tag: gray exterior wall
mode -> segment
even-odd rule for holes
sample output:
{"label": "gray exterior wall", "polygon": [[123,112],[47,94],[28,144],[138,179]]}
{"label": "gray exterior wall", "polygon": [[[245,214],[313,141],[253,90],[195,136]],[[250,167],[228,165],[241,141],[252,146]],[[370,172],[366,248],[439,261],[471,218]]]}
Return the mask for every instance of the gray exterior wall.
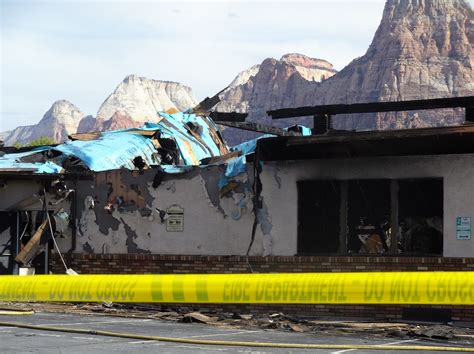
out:
{"label": "gray exterior wall", "polygon": [[443,256],[450,257],[474,257],[474,239],[468,240],[456,240],[456,217],[461,216],[474,218],[474,154],[468,154],[464,155],[454,155],[394,157],[360,158],[280,162],[265,166],[262,183],[264,196],[273,220],[273,235],[289,235],[288,240],[281,246],[276,244],[280,239],[275,240],[274,250],[275,254],[296,254],[297,206],[297,181],[320,179],[367,179],[386,178],[390,179],[436,177],[443,178],[444,190],[444,216],[443,220],[444,236]]}
{"label": "gray exterior wall", "polygon": [[[112,171],[98,177],[96,182],[86,181],[78,182],[77,196],[77,245],[74,253],[136,253],[198,255],[245,255],[250,242],[252,226],[254,218],[250,192],[252,183],[248,176],[241,177],[236,188],[221,198],[217,183],[224,170],[219,167],[208,167],[201,169],[195,169],[183,175],[166,176],[157,188],[151,187],[156,171],[149,170],[143,174],[127,171]],[[257,228],[255,240],[250,255],[295,255],[297,251],[297,182],[302,180],[325,179],[421,178],[428,177],[441,177],[444,181],[444,257],[474,257],[474,240],[456,240],[456,216],[474,217],[474,154],[461,155],[361,158],[278,162],[265,164],[261,177],[263,186],[263,209],[259,211],[260,222]],[[155,208],[164,210],[176,204],[184,209],[184,230],[180,232],[167,232],[166,221],[162,222]],[[70,250],[71,239],[59,239],[62,250]],[[107,212],[105,207],[110,201],[113,210]],[[89,205],[93,198],[94,206]]]}
{"label": "gray exterior wall", "polygon": [[[107,172],[98,177],[96,182],[79,182],[77,194],[77,240],[76,253],[88,252],[93,253],[140,253],[196,255],[228,255],[245,254],[250,243],[252,226],[254,218],[250,192],[251,186],[246,177],[242,178],[237,188],[221,198],[217,184],[224,169],[217,167],[198,168],[182,175],[167,176],[156,189],[152,187],[155,171],[149,170],[144,175],[124,170]],[[177,205],[183,209],[184,230],[180,232],[167,232],[167,219],[162,222],[156,209],[164,210]],[[263,254],[260,227],[251,254]],[[70,245],[67,240],[60,240],[61,249],[69,249]],[[103,209],[108,202],[113,203],[113,211],[109,212]],[[93,208],[89,205],[91,198],[95,200]],[[119,196],[121,207],[116,203]]]}

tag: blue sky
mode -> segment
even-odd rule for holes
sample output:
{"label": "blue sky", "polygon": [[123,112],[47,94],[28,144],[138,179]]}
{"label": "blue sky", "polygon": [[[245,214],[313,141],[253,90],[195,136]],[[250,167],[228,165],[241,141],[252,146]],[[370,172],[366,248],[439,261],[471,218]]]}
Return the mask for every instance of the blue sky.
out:
{"label": "blue sky", "polygon": [[0,0],[1,52],[0,131],[11,129],[18,125],[35,124],[56,99],[66,99],[78,106],[85,114],[95,115],[99,106],[125,76],[132,73],[149,78],[176,81],[191,86],[198,100],[213,94],[230,83],[238,72],[269,57],[278,58],[287,53],[296,52],[328,60],[339,70],[356,57],[364,54],[381,19],[384,0],[349,0],[261,2],[235,1],[204,2],[200,1],[82,1]]}

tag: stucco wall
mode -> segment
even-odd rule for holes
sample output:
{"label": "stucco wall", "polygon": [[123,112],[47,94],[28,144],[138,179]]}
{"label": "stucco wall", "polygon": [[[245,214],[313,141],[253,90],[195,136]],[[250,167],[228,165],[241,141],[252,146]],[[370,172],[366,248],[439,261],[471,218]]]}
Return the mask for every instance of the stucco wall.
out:
{"label": "stucco wall", "polygon": [[[78,182],[77,197],[78,225],[76,253],[134,253],[200,255],[245,255],[250,242],[252,226],[254,220],[251,199],[252,173],[241,178],[237,187],[224,196],[219,195],[217,183],[223,172],[222,168],[215,166],[191,171],[181,175],[165,176],[158,186],[153,187],[156,171],[150,170],[142,174],[125,170],[108,172],[98,177],[96,182]],[[444,181],[444,256],[455,257],[474,257],[474,240],[457,240],[455,225],[457,215],[474,217],[474,155],[447,155],[443,156],[363,158],[302,161],[293,161],[266,163],[261,176],[263,187],[263,209],[259,211],[260,221],[250,255],[295,255],[297,251],[297,181],[323,179],[349,179],[441,177]],[[162,223],[156,208],[164,210],[176,204],[184,209],[184,230],[180,232],[167,232],[166,220]],[[70,250],[70,239],[60,240],[61,249]],[[106,211],[107,202],[112,204],[112,210]],[[89,205],[92,198],[95,202],[93,207]]]}
{"label": "stucco wall", "polygon": [[[447,257],[474,257],[474,239],[468,240],[456,240],[456,217],[461,216],[474,218],[474,154],[461,155],[394,157],[364,158],[277,162],[265,165],[265,172],[262,176],[263,194],[273,221],[273,235],[288,235],[287,240],[280,243],[275,239],[274,246],[274,254],[296,254],[297,206],[297,181],[321,179],[362,179],[385,178],[391,179],[406,178],[441,177],[444,182],[444,248],[443,255]],[[279,253],[284,249],[285,253]]]}
{"label": "stucco wall", "polygon": [[[135,253],[201,255],[224,255],[245,254],[249,245],[254,217],[250,191],[251,186],[246,177],[241,179],[239,186],[225,196],[220,197],[217,183],[223,170],[218,167],[195,169],[185,174],[166,176],[155,189],[153,183],[156,171],[150,170],[143,174],[123,170],[108,172],[98,178],[97,182],[79,182],[77,194],[78,212],[77,244],[75,252],[104,253]],[[159,213],[156,209],[165,210],[173,206],[178,206],[184,209],[184,230],[180,232],[167,232],[167,220],[161,221]],[[262,233],[259,227],[251,254],[262,254]],[[68,249],[67,240],[61,240],[61,248]],[[113,204],[110,212],[105,210],[107,202]],[[137,191],[135,196],[131,193],[130,189]],[[90,205],[91,197],[94,201],[94,206]]]}

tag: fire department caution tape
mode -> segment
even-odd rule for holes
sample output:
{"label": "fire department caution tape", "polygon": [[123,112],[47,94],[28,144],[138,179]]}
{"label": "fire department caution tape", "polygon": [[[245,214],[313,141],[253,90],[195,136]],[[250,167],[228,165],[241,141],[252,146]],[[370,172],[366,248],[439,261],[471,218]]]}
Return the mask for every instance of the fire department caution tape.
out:
{"label": "fire department caution tape", "polygon": [[311,304],[428,304],[451,305],[474,305],[474,272],[378,272],[376,273],[298,273],[276,274],[203,274],[175,275],[82,275],[76,276],[62,275],[0,276],[0,301],[99,302],[200,303],[233,303],[270,304],[274,303]]}

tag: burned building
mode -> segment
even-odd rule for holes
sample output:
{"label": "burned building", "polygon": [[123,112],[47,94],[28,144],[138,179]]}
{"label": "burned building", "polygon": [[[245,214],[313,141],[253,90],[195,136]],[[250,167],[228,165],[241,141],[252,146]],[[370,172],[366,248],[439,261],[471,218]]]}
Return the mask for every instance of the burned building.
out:
{"label": "burned building", "polygon": [[471,236],[471,222],[474,210],[474,127],[470,122],[470,108],[465,109],[468,120],[464,126],[376,132],[343,132],[331,130],[330,117],[336,114],[396,110],[474,106],[473,97],[453,99],[392,103],[370,106],[328,106],[270,112],[273,117],[316,116],[312,136],[302,126],[285,130],[239,122],[244,117],[214,115],[215,120],[228,125],[269,133],[261,138],[230,148],[225,145],[213,120],[203,115],[188,113],[160,114],[161,122],[140,128],[112,132],[74,135],[64,144],[20,150],[5,148],[0,161],[0,268],[2,273],[18,273],[18,267],[34,266],[37,272],[63,272],[70,267],[82,273],[117,273],[209,271],[241,272],[254,271],[311,271],[467,269],[474,266],[474,242]]}

